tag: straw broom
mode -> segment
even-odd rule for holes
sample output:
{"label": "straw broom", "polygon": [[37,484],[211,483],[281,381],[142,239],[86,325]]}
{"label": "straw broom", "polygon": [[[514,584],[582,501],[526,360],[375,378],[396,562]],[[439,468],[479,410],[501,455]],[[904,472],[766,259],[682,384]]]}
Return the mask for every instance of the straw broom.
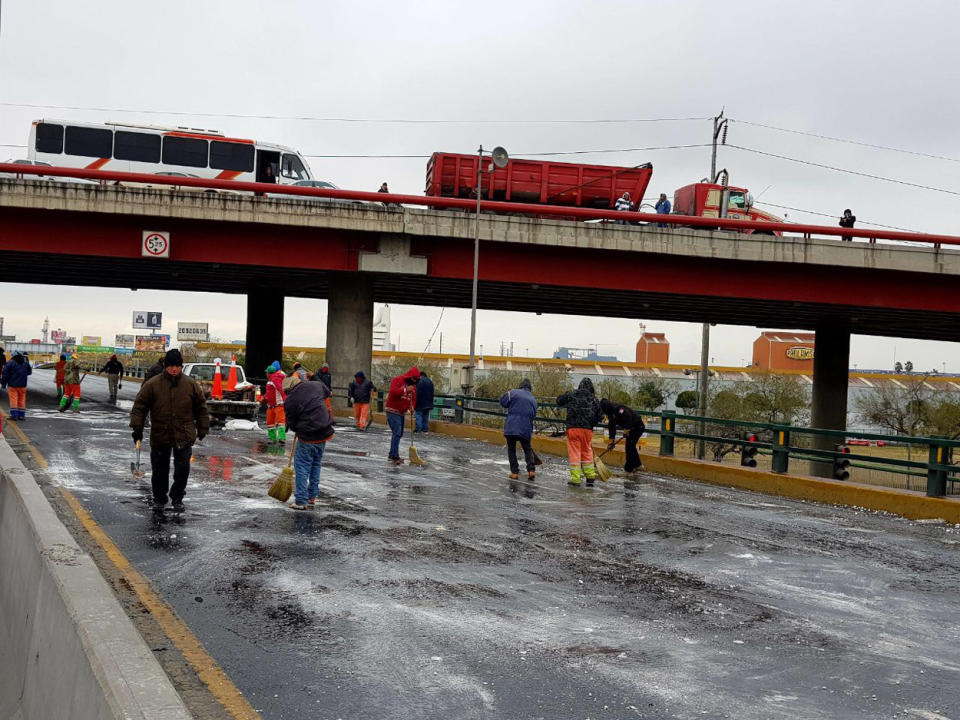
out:
{"label": "straw broom", "polygon": [[419,466],[421,467],[426,465],[425,461],[419,456],[413,440],[414,422],[414,416],[411,412],[411,444],[409,448],[409,461],[410,465]]}
{"label": "straw broom", "polygon": [[597,475],[601,481],[606,482],[611,478],[613,474],[607,466],[602,461],[602,457],[620,442],[624,437],[623,435],[615,441],[613,446],[603,451],[600,455],[596,457],[594,462]]}
{"label": "straw broom", "polygon": [[282,502],[286,502],[293,492],[294,480],[294,471],[292,467],[292,463],[297,442],[297,439],[295,435],[287,465],[281,472],[277,479],[273,482],[268,491],[268,495]]}

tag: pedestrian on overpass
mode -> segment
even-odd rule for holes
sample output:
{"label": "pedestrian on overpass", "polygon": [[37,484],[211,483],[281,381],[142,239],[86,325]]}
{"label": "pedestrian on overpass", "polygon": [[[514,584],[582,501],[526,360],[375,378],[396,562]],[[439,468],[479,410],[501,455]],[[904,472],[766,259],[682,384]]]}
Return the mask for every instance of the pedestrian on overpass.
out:
{"label": "pedestrian on overpass", "polygon": [[399,443],[404,431],[404,418],[409,411],[412,415],[416,402],[416,387],[419,381],[420,375],[418,368],[414,366],[408,372],[393,378],[390,383],[385,405],[387,421],[391,431],[391,442],[387,461],[394,465],[402,465],[403,461],[399,454]]}
{"label": "pedestrian on overpass", "polygon": [[329,394],[324,383],[304,383],[294,375],[284,380],[282,388],[287,395],[286,427],[296,433],[296,449],[294,453],[295,489],[294,501],[289,508],[296,510],[311,509],[320,493],[319,482],[325,445],[334,435],[334,419],[327,406]]}
{"label": "pedestrian on overpass", "polygon": [[[632,203],[630,193],[625,191],[620,198],[616,200],[614,208],[617,211],[629,212],[632,208]],[[615,224],[627,224],[627,221],[623,220],[617,220]]]}
{"label": "pedestrian on overpass", "polygon": [[266,393],[268,444],[278,443],[285,444],[286,434],[286,421],[284,404],[286,396],[283,390],[283,382],[286,376],[281,369],[279,361],[275,361],[265,369],[267,376]]}
{"label": "pedestrian on overpass", "polygon": [[420,377],[416,387],[415,420],[415,432],[429,432],[429,416],[433,409],[435,389],[432,381],[424,371],[420,371]]}
{"label": "pedestrian on overpass", "polygon": [[0,375],[0,387],[8,388],[9,416],[11,420],[26,420],[25,410],[28,376],[32,374],[32,368],[27,357],[19,351],[15,351],[10,361],[3,365]]}
{"label": "pedestrian on overpass", "polygon": [[585,476],[587,486],[592,487],[596,477],[592,444],[594,426],[601,420],[602,414],[599,403],[596,398],[593,383],[589,378],[582,378],[577,390],[564,393],[557,398],[557,405],[566,408],[566,435],[570,477],[569,486],[580,487]]}
{"label": "pedestrian on overpass", "polygon": [[[658,201],[655,206],[655,213],[662,215],[669,215],[671,212],[672,206],[665,193],[661,193]],[[662,228],[668,227],[667,223],[657,223],[657,227]]]}
{"label": "pedestrian on overpass", "polygon": [[353,405],[355,424],[355,428],[362,430],[366,430],[372,422],[369,411],[372,395],[376,391],[376,387],[365,375],[364,371],[358,371],[348,387],[348,403]]}
{"label": "pedestrian on overpass", "polygon": [[59,360],[55,365],[55,380],[57,391],[57,401],[59,402],[63,395],[64,391],[64,376],[67,356],[64,354],[59,355]]}
{"label": "pedestrian on overpass", "polygon": [[123,372],[123,366],[118,360],[114,353],[100,371],[107,374],[109,393],[109,398],[112,402],[116,400],[121,377]]}
{"label": "pedestrian on overpass", "polygon": [[82,369],[78,358],[73,354],[65,354],[66,361],[64,372],[64,391],[59,404],[59,412],[64,412],[68,405],[72,405],[72,412],[76,413],[79,412],[79,408],[81,396],[81,383],[82,379],[81,374]]}
{"label": "pedestrian on overpass", "polygon": [[[839,225],[845,228],[853,228],[856,221],[856,216],[852,214],[851,209],[845,209],[842,217],[840,218]],[[842,236],[842,241],[852,241],[852,236]]]}
{"label": "pedestrian on overpass", "polygon": [[499,398],[499,402],[507,411],[504,428],[510,472],[509,476],[513,481],[519,478],[519,464],[516,449],[518,442],[523,450],[529,480],[535,480],[536,457],[531,445],[533,426],[537,411],[537,402],[533,395],[530,381],[524,377],[516,390],[510,390]]}
{"label": "pedestrian on overpass", "polygon": [[645,425],[641,416],[625,405],[614,403],[605,398],[600,401],[601,410],[608,420],[608,433],[609,439],[608,450],[612,450],[615,445],[617,427],[621,428],[626,437],[625,453],[626,459],[624,470],[629,473],[643,468],[637,448],[638,443],[645,429]]}
{"label": "pedestrian on overpass", "polygon": [[[133,441],[139,442],[143,440],[146,417],[149,412],[151,425],[150,442],[150,456],[152,472],[151,484],[155,511],[162,511],[169,497],[175,511],[182,512],[194,442],[204,438],[209,433],[210,421],[203,390],[199,383],[188,376],[182,374],[183,360],[179,350],[173,349],[165,354],[163,373],[150,379],[143,384],[134,402],[130,417]],[[169,482],[171,454],[174,468],[172,487]]]}

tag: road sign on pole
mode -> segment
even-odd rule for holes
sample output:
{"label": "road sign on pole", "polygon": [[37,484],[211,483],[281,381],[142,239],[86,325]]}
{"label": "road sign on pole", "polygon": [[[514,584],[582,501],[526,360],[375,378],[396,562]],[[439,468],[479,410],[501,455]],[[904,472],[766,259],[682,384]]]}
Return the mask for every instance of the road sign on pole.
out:
{"label": "road sign on pole", "polygon": [[142,234],[142,244],[141,253],[143,257],[164,258],[169,258],[170,254],[170,233],[163,231],[150,231],[144,230]]}

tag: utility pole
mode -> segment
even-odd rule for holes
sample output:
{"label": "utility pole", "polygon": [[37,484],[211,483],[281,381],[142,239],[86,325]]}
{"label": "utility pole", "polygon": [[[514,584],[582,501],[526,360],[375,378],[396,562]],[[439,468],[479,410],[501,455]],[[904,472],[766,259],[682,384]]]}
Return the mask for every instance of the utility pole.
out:
{"label": "utility pole", "polygon": [[[702,326],[701,357],[698,394],[698,415],[702,417],[706,416],[709,370],[708,364],[709,354],[710,326],[706,321]],[[725,111],[722,109],[720,114],[713,119],[711,163],[709,182],[714,183],[716,178],[717,148],[718,140],[722,131],[726,128],[727,120],[723,116]],[[697,458],[703,460],[705,457],[705,440],[701,439],[698,443],[697,450]],[[705,435],[705,421],[701,420],[699,424],[699,435]]]}

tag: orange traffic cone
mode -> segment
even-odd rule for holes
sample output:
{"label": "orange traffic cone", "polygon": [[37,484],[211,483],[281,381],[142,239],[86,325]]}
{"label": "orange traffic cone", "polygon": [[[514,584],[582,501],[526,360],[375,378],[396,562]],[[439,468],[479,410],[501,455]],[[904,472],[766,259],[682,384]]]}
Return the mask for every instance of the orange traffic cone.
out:
{"label": "orange traffic cone", "polygon": [[212,394],[213,399],[222,399],[223,395],[221,369],[220,362],[218,358],[216,361],[215,370],[213,381]]}
{"label": "orange traffic cone", "polygon": [[235,391],[238,380],[235,354],[231,359],[231,365],[229,371],[227,382],[227,391]]}

